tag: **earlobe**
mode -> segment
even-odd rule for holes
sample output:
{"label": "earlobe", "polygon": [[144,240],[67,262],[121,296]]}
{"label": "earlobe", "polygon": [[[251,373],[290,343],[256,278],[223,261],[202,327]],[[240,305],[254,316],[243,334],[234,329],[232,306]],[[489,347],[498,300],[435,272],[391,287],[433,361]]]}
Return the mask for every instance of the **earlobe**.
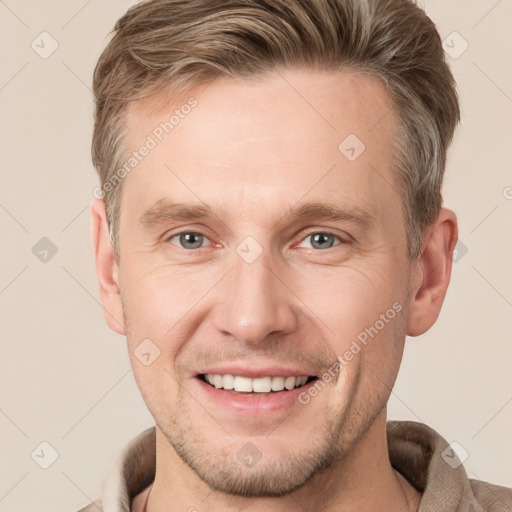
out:
{"label": "earlobe", "polygon": [[105,205],[103,200],[95,199],[91,206],[91,232],[94,255],[96,267],[96,272],[105,319],[110,328],[122,335],[126,334],[124,324],[122,306],[119,288],[119,281],[118,268],[110,238],[108,224],[106,218]]}
{"label": "earlobe", "polygon": [[415,263],[415,273],[419,276],[411,291],[409,317],[407,327],[407,336],[419,336],[432,327],[439,315],[444,300],[451,276],[453,252],[457,241],[458,233],[457,219],[454,212],[446,208],[442,208],[434,224],[427,229],[424,237],[422,254]]}

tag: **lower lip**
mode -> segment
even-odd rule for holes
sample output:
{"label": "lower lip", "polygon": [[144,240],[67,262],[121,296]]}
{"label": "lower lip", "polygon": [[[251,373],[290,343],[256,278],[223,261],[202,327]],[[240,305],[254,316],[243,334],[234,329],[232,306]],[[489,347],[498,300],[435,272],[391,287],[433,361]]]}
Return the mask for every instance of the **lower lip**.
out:
{"label": "lower lip", "polygon": [[290,408],[295,404],[300,405],[298,398],[301,393],[306,392],[316,381],[316,379],[300,387],[289,391],[273,392],[266,394],[237,393],[233,391],[216,388],[208,384],[199,378],[196,379],[200,389],[207,395],[208,399],[215,402],[215,404],[239,413],[251,415],[261,415],[285,410]]}

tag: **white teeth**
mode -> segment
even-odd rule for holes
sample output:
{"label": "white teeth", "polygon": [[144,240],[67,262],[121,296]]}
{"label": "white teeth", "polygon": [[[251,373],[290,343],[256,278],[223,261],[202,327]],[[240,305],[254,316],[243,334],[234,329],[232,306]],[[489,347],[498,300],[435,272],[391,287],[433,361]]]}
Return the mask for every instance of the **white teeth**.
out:
{"label": "white teeth", "polygon": [[231,390],[234,389],[234,376],[230,375],[224,375],[222,379],[222,387],[227,390]]}
{"label": "white teeth", "polygon": [[223,387],[223,380],[222,376],[217,374],[218,375],[214,375],[214,381],[213,383],[216,388],[220,388]]}
{"label": "white teeth", "polygon": [[280,391],[284,390],[284,386],[285,378],[283,377],[274,377],[272,378],[272,382],[271,389],[274,391]]}
{"label": "white teeth", "polygon": [[277,376],[275,377],[263,377],[252,379],[247,377],[228,375],[213,374],[215,375],[205,375],[206,381],[218,389],[234,390],[240,392],[268,393],[271,391],[282,391],[285,389],[290,390],[303,385],[307,382],[308,376],[288,377]]}
{"label": "white teeth", "polygon": [[287,377],[285,380],[285,385],[286,389],[290,390],[294,389],[295,385],[295,377]]}
{"label": "white teeth", "polygon": [[255,392],[270,392],[271,390],[271,378],[269,377],[264,377],[262,378],[258,378],[252,379],[252,390]]}
{"label": "white teeth", "polygon": [[239,376],[235,376],[234,379],[234,389],[235,391],[244,392],[252,392],[252,379],[244,377]]}

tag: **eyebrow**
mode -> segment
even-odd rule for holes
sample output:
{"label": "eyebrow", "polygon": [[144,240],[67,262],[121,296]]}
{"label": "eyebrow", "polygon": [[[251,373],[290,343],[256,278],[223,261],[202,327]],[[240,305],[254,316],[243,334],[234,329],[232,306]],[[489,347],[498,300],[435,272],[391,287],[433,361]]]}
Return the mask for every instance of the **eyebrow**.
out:
{"label": "eyebrow", "polygon": [[[347,221],[367,230],[375,221],[375,215],[364,208],[340,204],[336,205],[330,203],[314,202],[309,202],[295,207],[287,208],[285,213],[280,216],[278,221],[274,225],[287,221],[311,221],[316,220]],[[140,216],[140,223],[146,228],[159,225],[168,221],[187,220],[199,220],[214,217],[224,219],[229,217],[228,211],[223,207],[216,211],[204,204],[197,204],[176,202],[169,199],[162,199]]]}
{"label": "eyebrow", "polygon": [[329,203],[313,202],[309,202],[297,207],[289,209],[279,220],[280,223],[285,219],[295,219],[305,221],[321,220],[340,221],[347,221],[355,224],[362,228],[368,228],[375,222],[375,216],[371,212],[360,207],[339,204],[335,205]]}
{"label": "eyebrow", "polygon": [[212,217],[219,217],[219,215],[228,215],[222,209],[219,213],[215,214],[211,208],[203,204],[178,203],[168,199],[164,199],[159,201],[152,207],[144,212],[140,218],[140,223],[146,227],[161,224],[167,221],[176,220],[197,220]]}

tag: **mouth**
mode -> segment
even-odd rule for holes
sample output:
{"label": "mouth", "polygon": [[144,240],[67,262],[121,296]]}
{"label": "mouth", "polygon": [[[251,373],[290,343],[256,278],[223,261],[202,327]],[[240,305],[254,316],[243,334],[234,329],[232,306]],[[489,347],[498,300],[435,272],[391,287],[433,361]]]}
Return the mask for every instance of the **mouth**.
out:
{"label": "mouth", "polygon": [[211,387],[220,390],[229,391],[234,394],[249,395],[259,396],[280,393],[286,393],[296,389],[307,386],[312,382],[319,379],[315,376],[268,376],[253,378],[237,375],[223,374],[198,374],[197,378]]}

